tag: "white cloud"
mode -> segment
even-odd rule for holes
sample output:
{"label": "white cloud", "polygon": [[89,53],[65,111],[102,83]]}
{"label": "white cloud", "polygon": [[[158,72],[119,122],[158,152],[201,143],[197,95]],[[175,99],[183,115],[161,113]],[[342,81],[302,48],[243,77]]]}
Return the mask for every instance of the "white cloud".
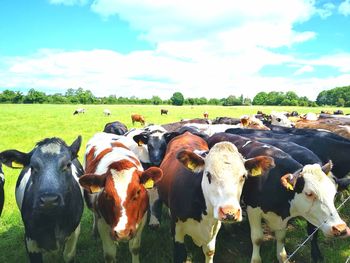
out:
{"label": "white cloud", "polygon": [[343,15],[346,16],[350,15],[350,0],[346,0],[344,1],[340,4],[338,8],[338,12]]}
{"label": "white cloud", "polygon": [[327,18],[333,14],[333,10],[337,7],[334,4],[329,2],[330,3],[327,3],[323,4],[321,8],[316,8],[316,12],[322,19],[326,19]]}
{"label": "white cloud", "polygon": [[314,71],[314,67],[313,67],[309,65],[304,65],[306,66],[303,66],[297,70],[294,74],[296,76],[301,75],[308,72],[312,72]]}
{"label": "white cloud", "polygon": [[87,4],[89,0],[49,0],[49,3],[52,4],[58,4],[56,5],[60,4],[69,6],[78,5],[83,5]]}

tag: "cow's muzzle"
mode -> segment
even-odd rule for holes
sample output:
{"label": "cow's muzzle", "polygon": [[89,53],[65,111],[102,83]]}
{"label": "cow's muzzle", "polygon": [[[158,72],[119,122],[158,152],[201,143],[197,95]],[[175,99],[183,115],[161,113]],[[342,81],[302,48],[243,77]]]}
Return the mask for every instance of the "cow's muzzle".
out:
{"label": "cow's muzzle", "polygon": [[241,211],[241,209],[239,208],[235,208],[232,206],[227,206],[225,207],[219,207],[219,211],[218,216],[219,214],[219,220],[221,220],[223,222],[238,222],[242,220]]}
{"label": "cow's muzzle", "polygon": [[332,226],[332,235],[336,237],[336,236],[345,237],[349,237],[350,235],[350,231],[349,227],[345,224],[340,224]]}
{"label": "cow's muzzle", "polygon": [[63,200],[61,196],[57,194],[44,194],[40,196],[38,201],[38,205],[40,209],[52,209],[57,208],[63,206]]}

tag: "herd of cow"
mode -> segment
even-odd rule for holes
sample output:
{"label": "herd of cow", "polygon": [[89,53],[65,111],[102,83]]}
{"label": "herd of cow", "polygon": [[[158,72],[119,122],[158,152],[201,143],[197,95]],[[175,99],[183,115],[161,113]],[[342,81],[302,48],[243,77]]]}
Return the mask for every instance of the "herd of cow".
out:
{"label": "herd of cow", "polygon": [[[247,115],[239,119],[221,117],[209,122],[207,118],[184,121],[129,130],[122,122],[107,123],[103,131],[95,134],[87,143],[82,167],[77,158],[81,143],[80,135],[70,146],[58,138],[47,138],[37,143],[33,149],[27,153],[16,150],[6,150],[0,153],[0,163],[12,168],[22,168],[17,181],[15,194],[17,204],[20,209],[25,230],[25,245],[30,262],[43,262],[42,253],[63,248],[63,258],[66,263],[74,261],[84,203],[93,214],[93,231],[101,237],[105,262],[115,262],[117,242],[128,241],[133,263],[139,262],[139,249],[141,245],[141,233],[149,217],[149,227],[156,228],[161,223],[162,203],[168,207],[171,220],[171,230],[174,243],[174,263],[186,262],[185,235],[190,236],[196,245],[202,247],[206,262],[213,262],[216,238],[222,223],[241,222],[243,213],[248,215],[253,249],[251,259],[252,263],[262,262],[259,249],[263,239],[262,219],[274,231],[277,244],[276,256],[280,262],[286,262],[288,257],[284,245],[288,220],[300,216],[307,220],[309,234],[319,227],[326,237],[350,237],[350,229],[339,215],[334,203],[336,192],[348,187],[350,180],[347,176],[350,171],[350,140],[331,131],[315,129],[315,122],[323,123],[322,119],[312,120],[313,129],[298,128],[284,115],[273,113],[269,118],[275,125],[259,120],[263,113],[253,117]],[[334,128],[338,126],[348,127],[347,117],[330,116],[325,121]],[[317,231],[312,240],[311,257],[315,263],[323,259],[317,243]],[[4,176],[0,165],[0,215],[4,202]]]}

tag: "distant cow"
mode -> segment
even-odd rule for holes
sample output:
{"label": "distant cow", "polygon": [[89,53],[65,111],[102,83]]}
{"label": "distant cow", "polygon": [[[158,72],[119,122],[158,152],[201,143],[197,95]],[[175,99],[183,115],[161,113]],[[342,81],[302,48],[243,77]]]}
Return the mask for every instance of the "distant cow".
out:
{"label": "distant cow", "polygon": [[2,165],[0,162],[0,217],[3,209],[4,201],[4,186],[5,180],[4,175],[2,169]]}
{"label": "distant cow", "polygon": [[70,262],[74,261],[76,246],[80,230],[80,221],[84,206],[83,201],[82,190],[78,182],[78,177],[84,172],[78,160],[77,156],[81,143],[80,135],[72,144],[71,146],[67,146],[65,142],[58,138],[48,138],[38,142],[34,149],[27,153],[22,152],[15,150],[7,150],[0,153],[0,158],[1,162],[10,167],[15,168],[19,164],[24,167],[19,176],[17,181],[15,194],[18,207],[20,209],[25,230],[25,243],[29,258],[31,263],[42,262],[42,253],[47,252],[58,251],[63,248],[63,258],[65,262]]}
{"label": "distant cow", "polygon": [[332,113],[335,115],[344,115],[344,112],[341,110],[337,110]]}
{"label": "distant cow", "polygon": [[205,262],[212,263],[214,258],[216,237],[219,231],[222,222],[232,223],[242,221],[242,214],[240,203],[240,197],[245,180],[254,168],[263,170],[273,164],[273,159],[269,157],[260,157],[247,160],[243,159],[233,144],[226,142],[218,144],[209,151],[207,143],[203,139],[188,132],[174,138],[169,142],[166,155],[160,167],[164,174],[163,178],[157,186],[161,200],[166,203],[170,210],[173,229],[174,247],[174,263],[182,263],[186,261],[187,255],[184,240],[186,235],[190,236],[196,245],[202,247],[205,257]]}
{"label": "distant cow", "polygon": [[204,112],[203,115],[204,118],[207,119],[208,119],[209,115],[208,112]]}
{"label": "distant cow", "polygon": [[111,111],[108,109],[104,109],[103,112],[105,116],[110,116],[111,115]]}
{"label": "distant cow", "polygon": [[124,135],[128,130],[126,125],[118,121],[114,121],[114,122],[107,123],[104,128],[103,132],[110,133],[118,135]]}
{"label": "distant cow", "polygon": [[85,109],[83,108],[79,108],[77,109],[72,113],[74,114],[72,115],[81,114],[85,113]]}
{"label": "distant cow", "polygon": [[277,125],[285,127],[293,127],[294,125],[288,118],[284,113],[280,112],[271,112],[271,124],[273,125]]}
{"label": "distant cow", "polygon": [[224,117],[216,117],[212,122],[212,124],[228,124],[232,125],[239,124],[241,122],[240,118]]}
{"label": "distant cow", "polygon": [[292,218],[299,216],[303,217],[313,225],[318,226],[326,236],[332,237],[341,236],[350,236],[350,230],[346,224],[340,217],[334,205],[334,200],[336,192],[336,186],[328,175],[332,167],[331,162],[321,167],[320,164],[310,164],[303,166],[286,153],[275,147],[254,141],[237,135],[225,133],[213,135],[208,141],[208,145],[214,148],[217,143],[225,141],[231,142],[235,144],[242,155],[246,158],[253,158],[262,155],[267,155],[274,158],[275,166],[266,173],[259,177],[255,178],[248,178],[243,191],[242,195],[244,202],[247,206],[247,211],[251,232],[251,240],[253,247],[251,262],[261,262],[260,251],[260,247],[263,236],[262,220],[264,219],[271,230],[275,232],[277,247],[277,257],[280,262],[286,262],[287,258],[287,254],[284,245],[288,221]]}
{"label": "distant cow", "polygon": [[166,109],[161,109],[161,115],[165,114],[166,116],[168,114],[168,110]]}
{"label": "distant cow", "polygon": [[85,174],[80,179],[80,184],[85,188],[87,206],[94,212],[94,228],[97,227],[102,242],[105,262],[115,262],[116,256],[116,242],[121,241],[125,242],[129,241],[129,249],[132,255],[132,262],[139,262],[139,255],[142,231],[147,219],[147,211],[149,206],[148,195],[145,187],[153,187],[153,184],[159,181],[162,176],[162,171],[158,168],[152,167],[144,171],[136,155],[123,144],[123,140],[127,137],[103,133],[98,133],[88,141],[85,156]]}
{"label": "distant cow", "polygon": [[143,125],[145,125],[145,120],[144,116],[143,116],[139,114],[132,114],[131,116],[132,124],[134,125],[135,122],[138,122],[142,124]]}

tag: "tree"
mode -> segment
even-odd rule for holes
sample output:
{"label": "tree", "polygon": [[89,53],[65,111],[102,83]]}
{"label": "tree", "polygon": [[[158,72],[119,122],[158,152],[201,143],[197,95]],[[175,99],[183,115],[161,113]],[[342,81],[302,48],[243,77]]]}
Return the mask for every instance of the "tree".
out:
{"label": "tree", "polygon": [[24,103],[33,103],[33,104],[37,103],[41,104],[45,102],[47,98],[46,94],[43,92],[37,91],[33,88],[29,90],[27,95],[24,98]]}
{"label": "tree", "polygon": [[152,96],[151,101],[153,105],[158,105],[162,103],[162,101],[160,97],[158,96]]}
{"label": "tree", "polygon": [[259,92],[253,99],[253,105],[265,105],[265,104],[267,100],[267,96],[268,96],[266,92]]}
{"label": "tree", "polygon": [[182,93],[178,92],[175,92],[171,98],[170,99],[170,100],[172,104],[172,105],[176,105],[179,106],[183,105],[184,101],[184,97]]}

